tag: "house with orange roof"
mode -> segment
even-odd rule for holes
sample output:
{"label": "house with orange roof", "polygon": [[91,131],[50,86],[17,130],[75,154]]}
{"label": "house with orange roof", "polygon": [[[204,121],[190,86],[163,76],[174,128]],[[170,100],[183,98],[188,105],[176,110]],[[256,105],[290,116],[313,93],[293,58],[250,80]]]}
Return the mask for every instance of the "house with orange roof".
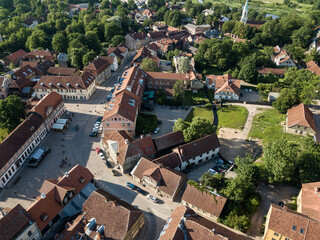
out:
{"label": "house with orange roof", "polygon": [[116,57],[120,59],[118,60],[121,60],[122,63],[126,58],[127,60],[128,54],[129,56],[129,51],[127,47],[123,46],[121,46],[121,44],[117,47],[112,47],[108,48],[108,49],[107,53],[109,57]]}
{"label": "house with orange roof", "polygon": [[185,81],[186,79],[186,74],[180,73],[174,73],[156,72],[147,72],[147,85],[149,89],[160,89],[173,88],[174,84],[178,81]]}
{"label": "house with orange roof", "polygon": [[307,65],[307,69],[313,73],[318,76],[320,76],[320,69],[317,63],[312,60],[312,61],[307,62],[306,65]]}
{"label": "house with orange roof", "polygon": [[152,190],[158,194],[166,197],[173,201],[183,186],[186,180],[186,175],[176,170],[168,168],[151,161],[146,158],[142,157],[134,168],[131,172],[132,177],[137,181],[148,186]]}
{"label": "house with orange roof", "polygon": [[4,62],[7,67],[11,64],[15,65],[13,66],[18,66],[23,59],[23,57],[28,53],[21,49],[17,51],[8,55],[9,56],[4,57]]}
{"label": "house with orange roof", "polygon": [[98,85],[102,85],[111,75],[111,64],[105,59],[98,56],[93,61],[83,68],[83,71],[86,72],[91,73],[96,78],[96,82]]}
{"label": "house with orange roof", "polygon": [[159,65],[160,61],[158,57],[151,54],[151,51],[146,47],[142,47],[142,48],[138,50],[136,54],[131,63],[131,66],[136,66],[136,67],[140,66],[143,60],[143,59],[148,58],[155,62],[157,64],[157,68],[159,69]]}
{"label": "house with orange roof", "polygon": [[206,84],[209,89],[214,89],[215,91],[214,99],[222,99],[229,100],[227,99],[234,100],[239,100],[240,96],[240,92],[239,92],[241,85],[240,79],[239,81],[234,78],[229,74],[224,74],[226,75],[211,75],[207,76],[206,80]]}
{"label": "house with orange roof", "polygon": [[320,182],[314,182],[310,183],[303,183],[299,194],[297,200],[297,210],[298,212],[318,221],[320,221],[320,207],[319,203],[320,187]]}
{"label": "house with orange roof", "polygon": [[34,49],[34,50],[28,53],[24,56],[24,60],[29,61],[33,61],[42,62],[48,60],[55,61],[57,58],[57,53],[53,51],[46,49],[47,50]]}
{"label": "house with orange roof", "polygon": [[293,60],[289,54],[286,50],[282,49],[278,46],[277,46],[275,47],[274,48],[274,52],[272,55],[271,59],[277,66],[284,67],[295,67],[296,65],[296,64]]}
{"label": "house with orange roof", "polygon": [[80,165],[76,165],[62,177],[57,179],[49,179],[44,181],[39,191],[40,195],[37,199],[26,211],[34,218],[41,233],[45,239],[53,239],[57,232],[65,222],[66,219],[76,216],[81,212],[84,203],[91,194],[96,188],[93,183],[93,174],[86,168]]}
{"label": "house with orange roof", "polygon": [[151,41],[150,37],[148,36],[146,32],[139,32],[135,33],[131,33],[126,35],[125,38],[125,45],[130,49],[137,50],[146,45]]}
{"label": "house with orange roof", "polygon": [[314,119],[313,114],[305,104],[301,103],[301,104],[295,106],[289,109],[287,113],[286,126],[286,130],[289,134],[290,133],[315,136],[316,134],[316,128]]}
{"label": "house with orange roof", "polygon": [[320,226],[320,222],[309,217],[305,215],[291,210],[285,207],[281,207],[275,204],[271,204],[266,218],[264,235],[263,240],[271,240],[275,239],[280,240],[284,239],[295,240],[314,240],[319,239]]}

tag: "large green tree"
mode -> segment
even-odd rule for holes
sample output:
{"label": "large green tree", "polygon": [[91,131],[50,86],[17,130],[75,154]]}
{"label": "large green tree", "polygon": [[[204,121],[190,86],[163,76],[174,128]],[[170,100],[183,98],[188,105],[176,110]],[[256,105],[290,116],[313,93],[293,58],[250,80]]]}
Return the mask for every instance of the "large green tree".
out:
{"label": "large green tree", "polygon": [[52,44],[53,50],[59,53],[61,52],[65,53],[67,52],[68,44],[68,40],[64,34],[62,33],[58,33],[54,35],[52,39]]}
{"label": "large green tree", "polygon": [[24,104],[21,99],[18,96],[14,95],[9,95],[5,100],[1,101],[0,102],[0,127],[6,129],[10,132],[14,130],[21,122],[21,120],[25,117],[25,113]]}
{"label": "large green tree", "polygon": [[144,58],[142,61],[142,62],[140,66],[142,70],[152,72],[156,72],[158,71],[158,67],[156,62],[153,59],[149,58]]}
{"label": "large green tree", "polygon": [[191,123],[189,127],[183,131],[185,141],[188,142],[196,140],[205,136],[208,135],[215,133],[216,129],[216,127],[211,124],[207,119],[200,117],[197,117],[193,118]]}

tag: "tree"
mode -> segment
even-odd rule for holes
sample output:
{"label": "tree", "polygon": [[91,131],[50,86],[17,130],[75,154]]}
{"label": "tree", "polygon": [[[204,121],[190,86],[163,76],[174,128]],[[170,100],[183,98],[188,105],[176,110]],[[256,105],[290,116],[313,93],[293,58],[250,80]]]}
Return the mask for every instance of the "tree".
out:
{"label": "tree", "polygon": [[87,48],[94,51],[94,52],[99,53],[101,50],[101,43],[96,33],[92,31],[88,31],[85,35],[86,40],[86,44]]}
{"label": "tree", "polygon": [[243,66],[240,71],[239,74],[238,78],[250,83],[254,82],[256,81],[258,76],[258,72],[254,63],[248,63]]}
{"label": "tree", "polygon": [[49,47],[47,34],[42,30],[36,30],[32,32],[32,33],[28,38],[26,43],[26,47],[30,50],[33,50],[37,48],[47,48]]}
{"label": "tree", "polygon": [[21,99],[21,98],[15,95],[9,95],[5,100],[1,101],[0,102],[0,127],[6,129],[8,129],[8,133],[14,130],[21,122],[21,120],[25,117],[25,113],[24,104]]}
{"label": "tree", "polygon": [[216,132],[216,127],[211,124],[207,119],[200,117],[196,117],[194,118],[193,118],[191,123],[189,127],[183,131],[185,141],[188,142],[196,140],[205,136],[206,135],[210,135]]}
{"label": "tree", "polygon": [[82,60],[83,66],[87,66],[89,63],[93,61],[96,56],[96,53],[92,51],[89,51],[91,52],[87,52],[83,57]]}
{"label": "tree", "polygon": [[113,36],[118,35],[122,35],[121,24],[120,26],[118,25],[113,21],[112,21],[108,23],[105,23],[105,38],[108,43],[112,38]]}
{"label": "tree", "polygon": [[297,90],[295,89],[283,88],[285,89],[282,89],[279,96],[275,102],[274,101],[273,105],[280,113],[286,113],[288,109],[297,104],[300,103],[300,99]]}
{"label": "tree", "polygon": [[52,39],[52,44],[53,50],[59,53],[60,52],[66,53],[68,44],[67,46],[68,41],[66,37],[63,33],[58,33],[54,35]]}
{"label": "tree", "polygon": [[264,150],[264,158],[265,168],[267,172],[269,182],[272,183],[290,182],[294,180],[295,176],[295,171],[297,164],[297,150],[295,146],[285,140],[281,139],[282,140],[276,140],[271,144],[267,146]]}
{"label": "tree", "polygon": [[153,59],[149,58],[144,58],[142,61],[142,62],[140,66],[143,71],[155,72],[158,71],[158,67],[156,62]]}
{"label": "tree", "polygon": [[161,8],[160,7],[156,13],[157,18],[161,21],[163,20],[165,14],[169,9],[167,7],[163,6]]}
{"label": "tree", "polygon": [[148,8],[155,10],[157,10],[163,6],[165,5],[165,1],[163,0],[149,0],[148,3]]}
{"label": "tree", "polygon": [[187,73],[189,70],[190,63],[189,63],[190,61],[188,57],[179,57],[177,61],[177,69],[179,73]]}
{"label": "tree", "polygon": [[121,35],[116,35],[112,37],[110,46],[115,47],[116,47],[120,44],[125,42],[125,40],[123,36]]}
{"label": "tree", "polygon": [[213,175],[208,172],[205,172],[201,177],[201,181],[200,179],[201,185],[212,187],[210,188],[214,189],[220,189],[224,181],[224,174],[217,174]]}
{"label": "tree", "polygon": [[176,122],[174,124],[173,131],[182,131],[188,128],[189,125],[184,121],[182,120],[184,119],[178,118]]}
{"label": "tree", "polygon": [[180,80],[176,82],[173,87],[173,97],[177,102],[181,101],[183,94],[184,96],[185,90],[185,85],[183,80]]}
{"label": "tree", "polygon": [[84,68],[83,67],[83,56],[85,55],[85,51],[81,48],[71,48],[68,52],[68,56],[72,65],[77,68],[80,69]]}
{"label": "tree", "polygon": [[198,15],[196,19],[196,23],[197,25],[201,25],[205,23],[206,19],[205,15],[202,13]]}

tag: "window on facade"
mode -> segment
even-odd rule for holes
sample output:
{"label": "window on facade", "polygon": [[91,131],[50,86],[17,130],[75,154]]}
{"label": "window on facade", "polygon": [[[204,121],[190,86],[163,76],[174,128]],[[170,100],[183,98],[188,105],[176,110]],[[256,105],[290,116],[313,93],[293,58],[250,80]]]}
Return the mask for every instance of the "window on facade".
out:
{"label": "window on facade", "polygon": [[125,123],[122,123],[122,127],[125,127]]}
{"label": "window on facade", "polygon": [[296,230],[296,226],[294,225],[293,224],[292,230],[296,231],[294,230]]}
{"label": "window on facade", "polygon": [[30,230],[28,233],[29,238],[30,236],[31,238],[32,233]]}
{"label": "window on facade", "polygon": [[130,125],[130,123],[127,123],[128,128]]}
{"label": "window on facade", "polygon": [[278,233],[274,233],[275,236],[279,236],[279,234]]}
{"label": "window on facade", "polygon": [[114,118],[114,121],[117,121],[117,118]]}
{"label": "window on facade", "polygon": [[106,126],[109,127],[109,123],[107,123]]}

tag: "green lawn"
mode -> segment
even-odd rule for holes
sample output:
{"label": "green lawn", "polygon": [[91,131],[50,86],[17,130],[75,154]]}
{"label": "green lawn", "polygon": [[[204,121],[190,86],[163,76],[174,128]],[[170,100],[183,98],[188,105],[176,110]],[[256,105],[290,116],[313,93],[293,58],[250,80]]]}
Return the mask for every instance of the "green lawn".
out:
{"label": "green lawn", "polygon": [[[204,92],[204,90],[201,90],[197,93],[193,93],[190,91],[186,91],[183,98],[183,105],[191,106],[194,105],[202,105],[208,103],[209,103],[209,101],[205,95]],[[212,90],[208,90],[208,93],[211,98],[212,100],[213,98],[213,94],[214,94]]]}
{"label": "green lawn", "polygon": [[0,127],[0,142],[2,142],[2,141],[8,134],[7,129],[1,129]]}
{"label": "green lawn", "polygon": [[223,106],[222,108],[218,110],[218,117],[219,121],[218,124],[218,128],[223,127],[225,127],[239,129],[245,125],[248,115],[248,111],[245,107],[237,106]]}
{"label": "green lawn", "polygon": [[258,114],[254,116],[253,123],[249,135],[253,138],[257,138],[262,140],[263,144],[267,144],[272,142],[277,139],[281,139],[283,138],[289,141],[299,143],[304,137],[297,135],[286,133],[284,127],[280,123],[286,120],[286,114],[280,114],[277,110],[273,109],[268,109],[263,112]]}
{"label": "green lawn", "polygon": [[201,107],[194,107],[189,113],[185,119],[186,122],[191,123],[193,118],[196,117],[202,117],[207,119],[211,124],[213,121],[213,114],[211,108]]}
{"label": "green lawn", "polygon": [[[239,106],[224,106],[223,108],[218,110],[218,117],[219,119],[218,128],[222,127],[226,127],[239,129],[245,124],[248,114],[248,112],[246,108]],[[213,114],[211,108],[212,107],[194,107],[189,113],[187,117],[185,119],[186,122],[190,123],[194,117],[202,117],[208,119],[211,124],[213,121]]]}

